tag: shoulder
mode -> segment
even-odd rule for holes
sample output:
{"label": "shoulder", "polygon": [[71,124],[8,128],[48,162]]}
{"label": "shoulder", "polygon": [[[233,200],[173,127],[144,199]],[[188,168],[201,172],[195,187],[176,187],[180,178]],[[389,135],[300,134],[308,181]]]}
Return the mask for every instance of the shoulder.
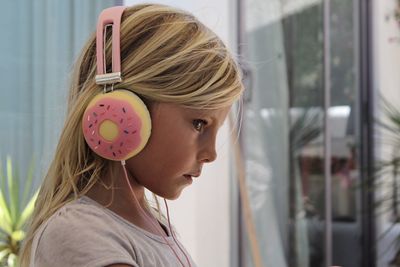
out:
{"label": "shoulder", "polygon": [[40,266],[48,266],[45,264],[38,264],[45,262],[52,262],[57,263],[57,266],[106,266],[110,264],[124,263],[134,267],[136,255],[131,244],[127,243],[124,232],[119,230],[111,218],[98,207],[91,205],[82,204],[75,201],[67,204],[50,217],[42,226],[35,237],[37,239],[36,246],[35,262]]}
{"label": "shoulder", "polygon": [[81,243],[83,239],[90,240],[98,236],[103,235],[108,232],[113,232],[112,229],[113,224],[108,216],[98,207],[91,205],[77,203],[77,201],[73,201],[72,203],[68,203],[53,214],[44,225],[42,229],[42,238],[51,237],[51,239],[62,239],[68,241],[73,241],[78,238]]}

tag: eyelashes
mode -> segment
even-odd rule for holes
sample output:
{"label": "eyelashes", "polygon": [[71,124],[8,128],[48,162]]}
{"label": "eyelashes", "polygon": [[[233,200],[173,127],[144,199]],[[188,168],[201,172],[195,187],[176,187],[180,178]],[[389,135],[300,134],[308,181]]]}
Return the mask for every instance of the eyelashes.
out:
{"label": "eyelashes", "polygon": [[194,127],[196,131],[201,132],[207,124],[207,121],[206,121],[202,119],[196,119],[191,123],[193,123],[193,127]]}

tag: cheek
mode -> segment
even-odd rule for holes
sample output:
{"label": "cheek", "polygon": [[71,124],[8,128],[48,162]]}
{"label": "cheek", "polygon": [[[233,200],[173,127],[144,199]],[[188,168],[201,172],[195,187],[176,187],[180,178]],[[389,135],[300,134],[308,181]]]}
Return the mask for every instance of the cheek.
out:
{"label": "cheek", "polygon": [[131,172],[137,176],[139,180],[144,179],[149,179],[152,177],[162,176],[163,173],[173,175],[189,168],[192,168],[194,163],[197,149],[198,134],[186,128],[180,127],[176,127],[162,127],[154,129],[147,144],[142,151],[131,160]]}
{"label": "cheek", "polygon": [[151,157],[152,165],[148,167],[151,168],[151,173],[158,176],[179,174],[183,171],[188,171],[187,168],[190,168],[194,160],[194,155],[193,150],[184,145],[180,142],[175,143],[169,142],[171,143],[164,144],[163,147],[159,147],[152,152],[153,157]]}
{"label": "cheek", "polygon": [[149,150],[156,154],[173,154],[173,152],[187,150],[193,150],[196,146],[197,134],[185,128],[181,127],[176,127],[174,128],[166,129],[162,131],[155,132],[151,137],[149,141]]}

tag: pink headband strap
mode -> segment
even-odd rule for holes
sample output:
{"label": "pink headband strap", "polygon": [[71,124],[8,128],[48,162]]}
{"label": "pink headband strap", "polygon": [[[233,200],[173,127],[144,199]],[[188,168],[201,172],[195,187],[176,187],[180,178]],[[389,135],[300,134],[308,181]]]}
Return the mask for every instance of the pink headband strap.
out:
{"label": "pink headband strap", "polygon": [[[120,31],[121,19],[123,12],[126,8],[125,6],[116,6],[114,7],[108,8],[102,11],[99,17],[97,25],[96,36],[96,47],[97,67],[96,84],[111,84],[122,81],[121,74],[120,46]],[[112,73],[106,73],[105,66],[104,57],[105,53],[104,42],[105,27],[111,24],[112,26]]]}

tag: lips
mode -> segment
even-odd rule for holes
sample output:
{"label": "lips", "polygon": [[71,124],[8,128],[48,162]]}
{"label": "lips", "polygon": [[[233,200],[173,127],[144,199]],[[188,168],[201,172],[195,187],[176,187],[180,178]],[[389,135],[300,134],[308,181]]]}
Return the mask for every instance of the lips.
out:
{"label": "lips", "polygon": [[193,181],[193,180],[192,176],[188,175],[183,175],[183,178],[184,176],[186,180],[190,185]]}
{"label": "lips", "polygon": [[185,175],[183,176],[190,177],[196,178],[200,176],[201,174],[199,171],[198,173],[188,174],[183,174]]}
{"label": "lips", "polygon": [[201,169],[197,169],[197,170],[183,175],[189,182],[190,180],[190,184],[193,180],[193,178],[196,178],[200,176],[201,174]]}

